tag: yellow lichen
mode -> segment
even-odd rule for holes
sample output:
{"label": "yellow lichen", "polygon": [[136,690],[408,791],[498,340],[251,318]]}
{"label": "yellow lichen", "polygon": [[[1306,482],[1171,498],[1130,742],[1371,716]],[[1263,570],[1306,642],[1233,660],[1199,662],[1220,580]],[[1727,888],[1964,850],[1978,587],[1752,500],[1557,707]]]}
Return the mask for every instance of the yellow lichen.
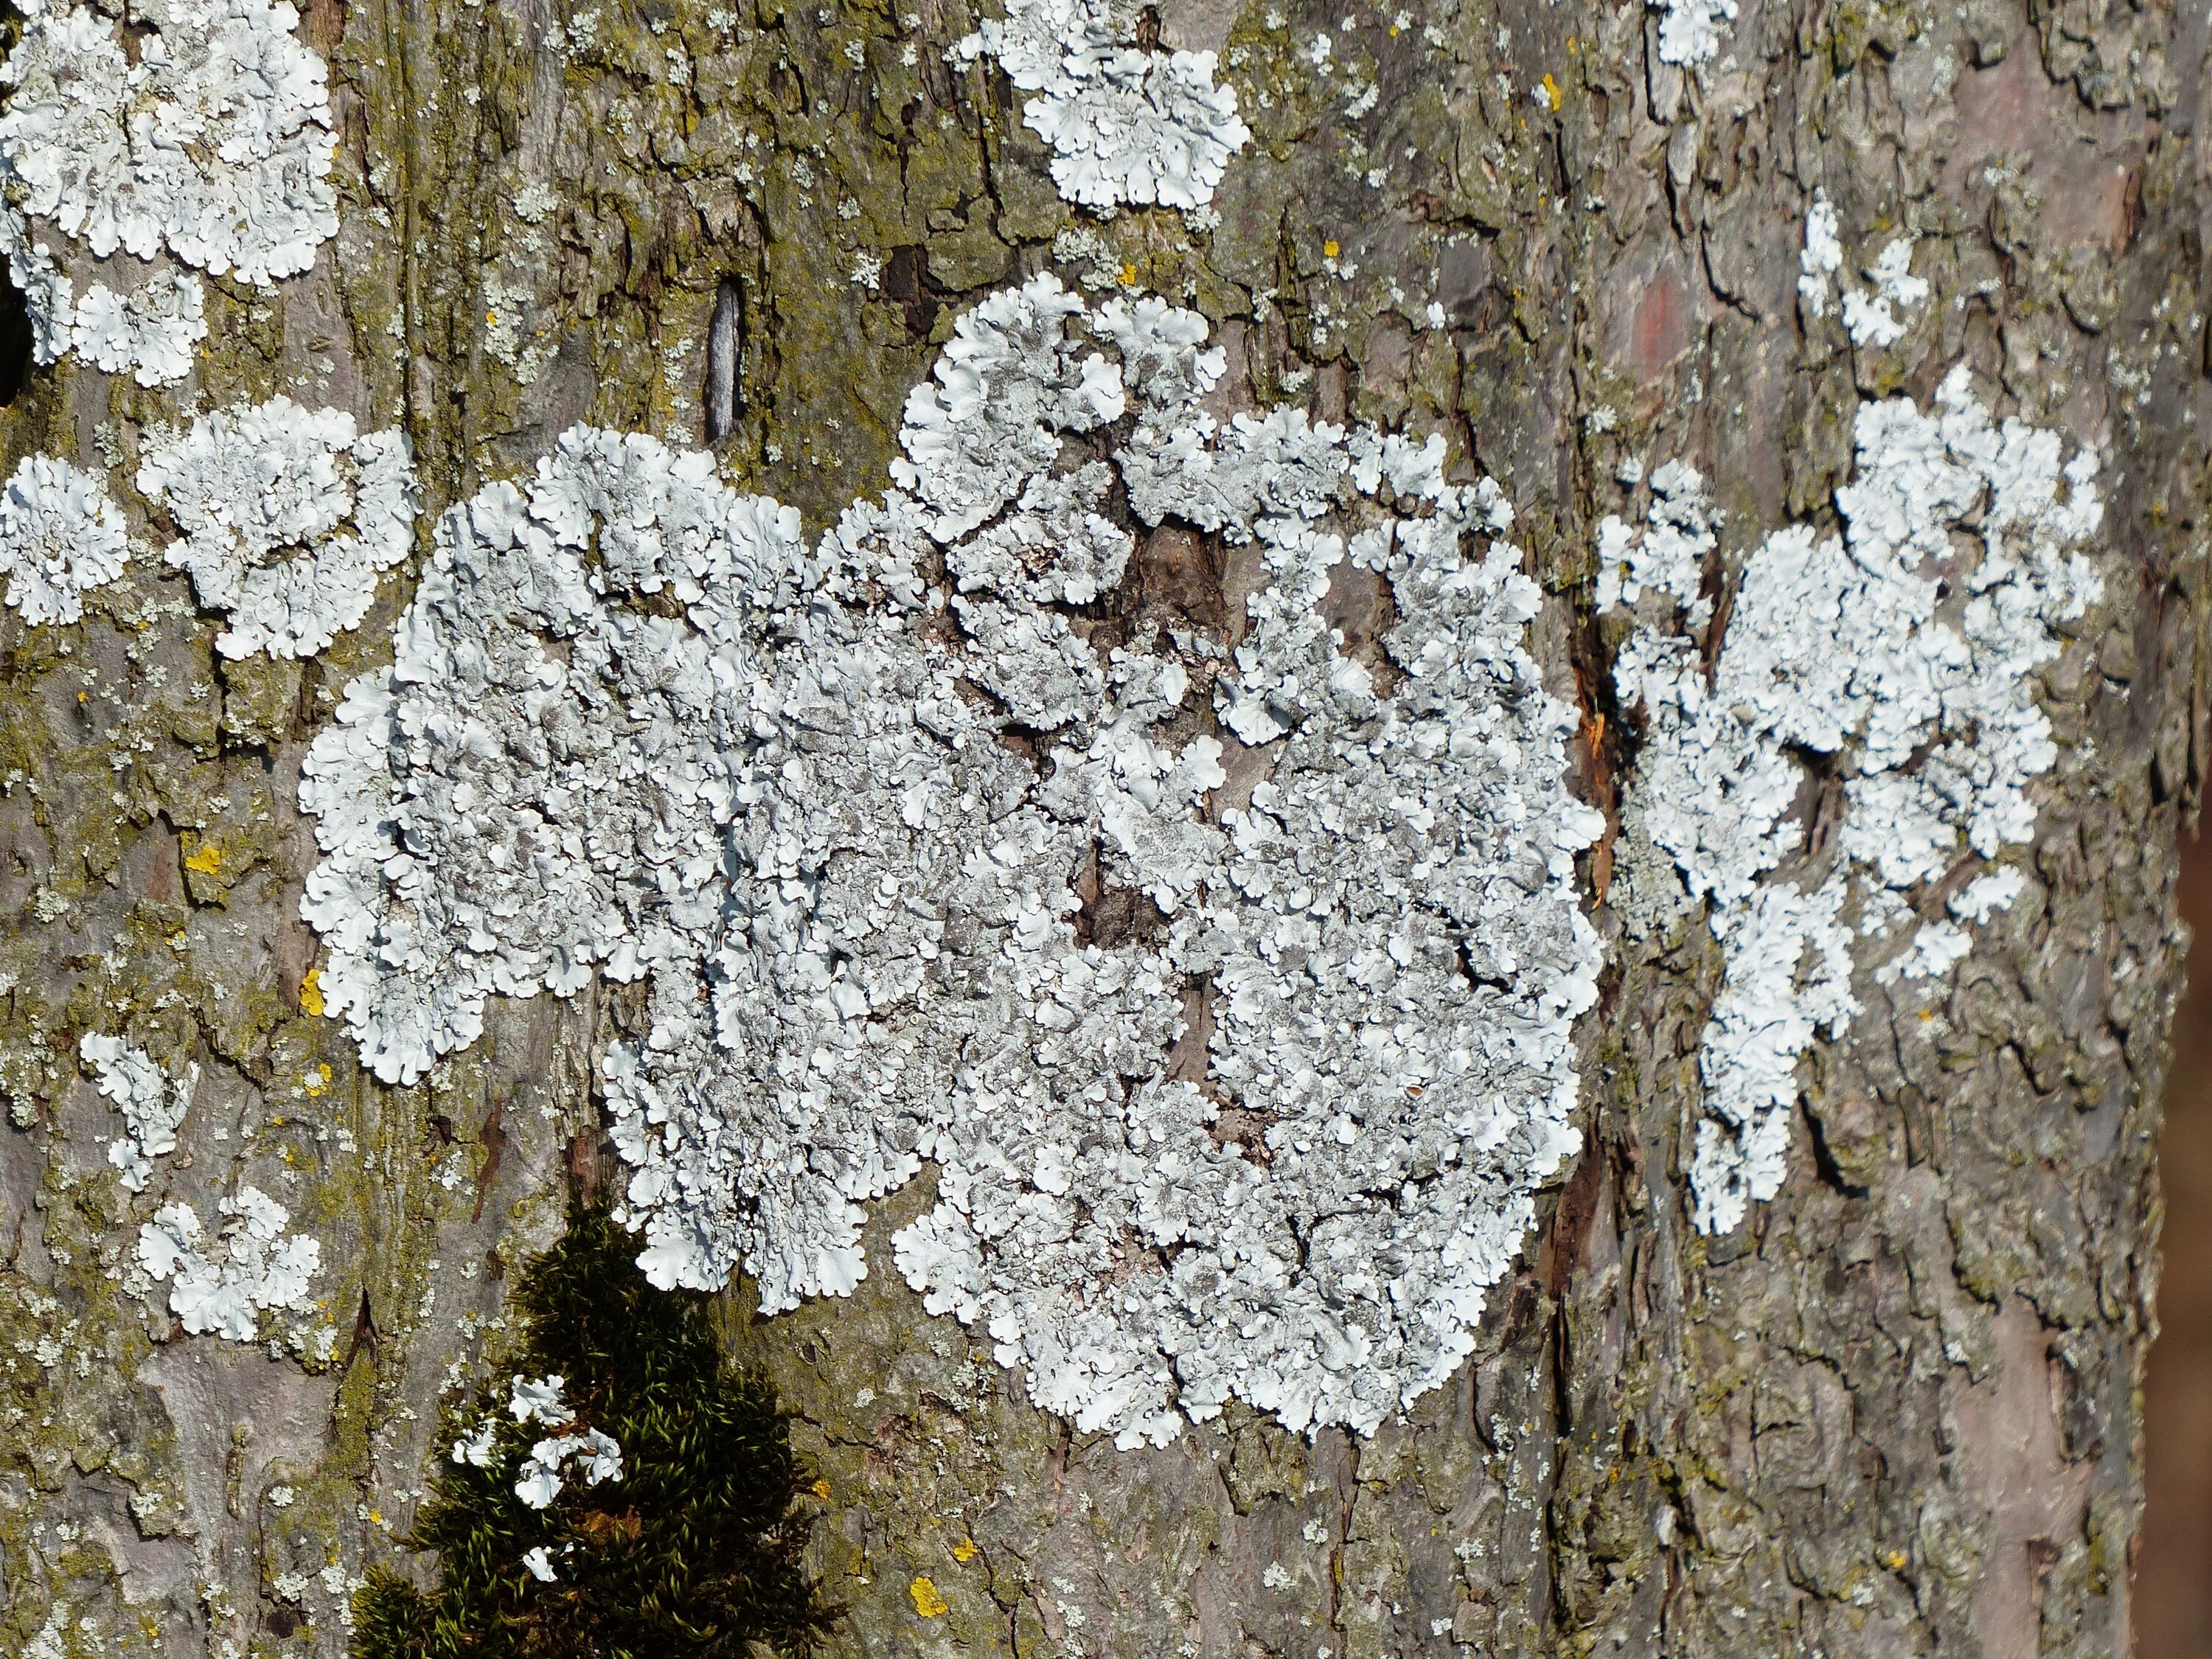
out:
{"label": "yellow lichen", "polygon": [[817,1498],[827,1501],[831,1494],[831,1486],[827,1479],[817,1479],[812,1484],[811,1490]]}
{"label": "yellow lichen", "polygon": [[[319,1096],[328,1089],[332,1075],[331,1069],[327,1063],[319,1063],[314,1072],[302,1075],[301,1083],[305,1092],[311,1097]],[[317,998],[317,1006],[313,1012],[320,1012],[319,998]]]}
{"label": "yellow lichen", "polygon": [[926,1619],[939,1618],[949,1611],[949,1606],[928,1577],[921,1576],[915,1578],[908,1588],[917,1614]]}
{"label": "yellow lichen", "polygon": [[222,861],[221,848],[213,842],[203,842],[197,849],[191,851],[182,860],[186,870],[200,874],[213,875],[219,870]]}
{"label": "yellow lichen", "polygon": [[1548,70],[1543,76],[1540,84],[1552,111],[1556,112],[1562,108],[1564,101],[1563,93]]}
{"label": "yellow lichen", "polygon": [[[325,1012],[325,1000],[319,989],[319,967],[309,969],[304,976],[299,992],[299,1004],[302,1012],[311,1017],[320,1018]],[[321,1069],[325,1083],[329,1076],[329,1069],[325,1065]]]}
{"label": "yellow lichen", "polygon": [[978,1547],[970,1538],[963,1537],[952,1546],[952,1553],[956,1560],[963,1565],[974,1558],[978,1553]]}

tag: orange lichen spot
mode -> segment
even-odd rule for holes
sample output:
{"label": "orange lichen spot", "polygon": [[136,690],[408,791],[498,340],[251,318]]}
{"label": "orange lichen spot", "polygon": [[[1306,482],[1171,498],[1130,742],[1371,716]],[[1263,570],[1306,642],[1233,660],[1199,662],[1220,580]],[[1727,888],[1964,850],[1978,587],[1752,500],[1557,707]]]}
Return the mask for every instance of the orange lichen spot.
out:
{"label": "orange lichen spot", "polygon": [[[319,988],[319,967],[309,969],[303,978],[299,993],[299,1004],[302,1012],[311,1017],[320,1018],[325,1012],[325,1002]],[[326,1082],[329,1076],[329,1068],[325,1065],[320,1069]]]}
{"label": "orange lichen spot", "polygon": [[1133,287],[1137,284],[1139,278],[1138,270],[1134,263],[1127,263],[1121,269],[1119,280],[1123,286]]}
{"label": "orange lichen spot", "polygon": [[1334,238],[1323,240],[1322,250],[1325,258],[1333,259],[1338,257],[1340,251],[1340,244]]}
{"label": "orange lichen spot", "polygon": [[219,870],[222,861],[220,848],[213,842],[204,842],[183,859],[184,868],[197,873],[213,875]]}
{"label": "orange lichen spot", "polygon": [[332,1077],[331,1069],[327,1063],[319,1063],[313,1072],[302,1075],[301,1083],[305,1092],[311,1097],[319,1096],[328,1089]]}
{"label": "orange lichen spot", "polygon": [[825,1479],[817,1479],[811,1484],[811,1490],[817,1498],[826,1501],[830,1498],[832,1489],[830,1482]]}
{"label": "orange lichen spot", "polygon": [[963,1565],[974,1558],[979,1552],[977,1547],[970,1538],[963,1537],[952,1546],[952,1553],[956,1560]]}
{"label": "orange lichen spot", "polygon": [[939,1618],[949,1611],[949,1606],[928,1577],[921,1576],[915,1578],[908,1588],[917,1614],[926,1619]]}
{"label": "orange lichen spot", "polygon": [[1547,71],[1543,76],[1540,83],[1552,110],[1555,112],[1562,108],[1564,101],[1563,94],[1551,73]]}

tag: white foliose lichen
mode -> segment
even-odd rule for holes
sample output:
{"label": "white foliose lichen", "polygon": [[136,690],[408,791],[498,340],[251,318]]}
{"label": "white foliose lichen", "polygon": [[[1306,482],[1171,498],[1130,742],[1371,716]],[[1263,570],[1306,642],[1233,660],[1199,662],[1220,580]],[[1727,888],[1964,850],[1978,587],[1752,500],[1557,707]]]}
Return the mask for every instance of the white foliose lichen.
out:
{"label": "white foliose lichen", "polygon": [[470,1434],[457,1440],[451,1449],[451,1458],[455,1463],[485,1468],[489,1466],[495,1457],[497,1425],[495,1419],[486,1419]]}
{"label": "white foliose lichen", "polygon": [[1863,273],[1872,284],[1871,289],[1847,289],[1843,296],[1843,321],[1853,343],[1883,350],[1903,337],[1906,325],[1898,314],[1899,309],[1915,307],[1925,301],[1930,290],[1927,281],[1911,273],[1910,264],[1914,239],[1908,235],[1891,240]]}
{"label": "white foliose lichen", "polygon": [[1054,149],[1052,173],[1064,198],[1094,209],[1130,204],[1198,210],[1209,204],[1230,159],[1250,140],[1232,88],[1215,84],[1216,53],[1167,50],[1139,43],[1139,9],[1123,0],[1009,0],[1005,20],[988,20],[952,49],[957,61],[993,57],[1018,88],[1030,94],[1024,120]]}
{"label": "white foliose lichen", "polygon": [[106,495],[101,477],[52,457],[40,453],[24,458],[0,492],[0,575],[6,577],[5,601],[30,623],[76,623],[82,616],[82,595],[119,577],[128,556],[128,539],[121,512]]}
{"label": "white foliose lichen", "polygon": [[1818,191],[1808,213],[1804,239],[1801,253],[1798,289],[1810,315],[1816,319],[1826,316],[1833,298],[1832,283],[1843,261],[1838,214],[1823,192]]}
{"label": "white foliose lichen", "polygon": [[[1531,1218],[1533,1194],[1577,1144],[1571,1022],[1592,1000],[1599,951],[1576,899],[1572,857],[1601,827],[1562,783],[1572,712],[1546,693],[1522,639],[1539,599],[1501,532],[1511,514],[1494,487],[1447,484],[1442,448],[1275,411],[1220,424],[1202,405],[1224,369],[1200,317],[1149,299],[1091,310],[1047,275],[969,312],[908,407],[893,491],[854,505],[809,556],[790,511],[720,487],[708,458],[587,429],[568,433],[526,489],[495,484],[447,514],[389,672],[356,682],[306,763],[301,793],[325,852],[303,907],[332,950],[322,985],[380,1077],[404,1083],[477,1034],[485,998],[651,975],[651,1030],[608,1054],[605,1083],[647,1273],[659,1285],[717,1285],[742,1261],[770,1313],[862,1278],[861,1206],[936,1164],[938,1204],[895,1239],[897,1264],[933,1310],[984,1325],[1041,1403],[1127,1443],[1164,1440],[1239,1395],[1294,1425],[1376,1423],[1450,1374]],[[1139,536],[1216,534],[1255,578],[1224,636],[1114,623]],[[1356,650],[1318,610],[1334,587],[1366,585],[1401,618],[1376,649]],[[1113,515],[1117,471],[1138,526]]]}
{"label": "white foliose lichen", "polygon": [[1646,0],[1651,10],[1664,12],[1659,25],[1657,51],[1662,62],[1674,65],[1695,65],[1709,62],[1719,53],[1723,30],[1738,16],[1738,0]]}
{"label": "white foliose lichen", "polygon": [[548,1509],[565,1486],[564,1467],[573,1459],[581,1458],[580,1470],[568,1470],[568,1474],[580,1472],[587,1484],[595,1486],[607,1480],[620,1481],[623,1474],[623,1455],[615,1438],[596,1429],[550,1437],[536,1441],[518,1468],[513,1490],[529,1508]]}
{"label": "white foliose lichen", "polygon": [[[1691,1173],[1698,1226],[1725,1232],[1780,1186],[1798,1064],[1819,1029],[1839,1036],[1857,1012],[1854,959],[1872,960],[1875,983],[1945,980],[1972,945],[1965,927],[1933,912],[1932,895],[1955,872],[1996,860],[2033,834],[2029,784],[2056,762],[2051,726],[2034,701],[2033,676],[2062,646],[2055,629],[2101,597],[2100,578],[2081,550],[2102,522],[2092,452],[2063,463],[2059,438],[2014,419],[1995,426],[1960,366],[1944,380],[1931,411],[1901,398],[1863,405],[1856,417],[1856,471],[1837,494],[1841,537],[1793,525],[1746,556],[1716,654],[1700,583],[1718,528],[1697,473],[1679,465],[1657,470],[1645,526],[1602,525],[1608,601],[1635,607],[1638,624],[1613,670],[1621,704],[1647,716],[1630,811],[1677,866],[1689,900],[1706,902],[1727,969],[1701,1048],[1705,1110]],[[1960,921],[1980,923],[2024,890],[2025,877],[2011,864],[1980,871],[1948,906]],[[1836,793],[1814,845],[1802,803],[1826,779]]]}
{"label": "white foliose lichen", "polygon": [[312,1305],[308,1285],[319,1264],[319,1242],[310,1237],[285,1233],[290,1216],[284,1206],[249,1185],[219,1206],[226,1220],[211,1249],[203,1249],[205,1231],[191,1205],[177,1201],[162,1206],[140,1229],[137,1264],[152,1280],[169,1282],[168,1309],[193,1335],[213,1333],[240,1342],[255,1340],[263,1311],[307,1311]]}
{"label": "white foliose lichen", "polygon": [[336,195],[330,179],[335,146],[323,61],[297,40],[295,9],[265,0],[159,0],[105,9],[27,0],[23,33],[0,72],[9,95],[0,125],[0,246],[30,312],[37,360],[50,362],[73,348],[110,373],[131,372],[145,386],[171,383],[190,372],[191,349],[206,333],[201,280],[165,261],[263,286],[306,270],[337,227]]}
{"label": "white foliose lichen", "polygon": [[120,1172],[121,1185],[131,1192],[143,1192],[153,1171],[153,1160],[175,1150],[177,1134],[198,1080],[198,1066],[189,1066],[182,1076],[172,1076],[144,1051],[110,1036],[88,1032],[80,1039],[79,1057],[94,1074],[100,1092],[123,1115],[126,1133],[108,1143],[108,1159]]}
{"label": "white foliose lichen", "polygon": [[569,1420],[573,1413],[565,1398],[565,1377],[556,1374],[532,1380],[518,1376],[511,1377],[509,1412],[516,1423],[537,1422],[554,1426]]}
{"label": "white foliose lichen", "polygon": [[310,657],[362,620],[374,599],[378,577],[411,550],[417,495],[407,440],[396,429],[359,434],[352,416],[335,410],[306,410],[281,396],[269,403],[220,410],[194,420],[188,429],[157,428],[149,434],[136,483],[153,507],[167,512],[185,534],[167,550],[167,562],[187,570],[200,603],[232,618],[216,646],[226,656]]}
{"label": "white foliose lichen", "polygon": [[[562,1431],[536,1440],[518,1464],[513,1489],[526,1505],[541,1510],[550,1507],[570,1475],[580,1474],[589,1486],[623,1480],[623,1455],[617,1440],[602,1431],[580,1425],[565,1397],[565,1378],[556,1375],[538,1379],[511,1377],[509,1410],[518,1425],[535,1421]],[[450,1455],[455,1463],[489,1468],[497,1459],[497,1418],[492,1415],[453,1444]]]}
{"label": "white foliose lichen", "polygon": [[[1924,304],[1931,290],[1926,280],[1911,273],[1911,262],[1915,239],[1909,234],[1892,238],[1863,273],[1871,286],[1865,289],[1848,281],[1842,284],[1841,319],[1853,344],[1882,351],[1904,336],[1908,324],[1899,313]],[[1800,259],[1799,293],[1810,319],[1825,319],[1836,298],[1838,276],[1844,258],[1838,215],[1823,193],[1817,191],[1807,219]]]}

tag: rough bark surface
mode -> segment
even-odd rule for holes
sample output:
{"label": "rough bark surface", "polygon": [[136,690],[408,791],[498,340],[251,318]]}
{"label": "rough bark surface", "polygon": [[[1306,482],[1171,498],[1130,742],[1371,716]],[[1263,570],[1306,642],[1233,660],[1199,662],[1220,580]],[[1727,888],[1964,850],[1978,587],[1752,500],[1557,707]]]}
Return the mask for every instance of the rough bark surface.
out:
{"label": "rough bark surface", "polygon": [[[1692,1232],[1680,1185],[1719,952],[1700,924],[1633,939],[1599,899],[1612,960],[1584,1040],[1585,1141],[1456,1381],[1370,1438],[1296,1436],[1239,1409],[1164,1450],[1118,1451],[1033,1408],[980,1334],[926,1315],[890,1264],[889,1233],[927,1203],[925,1182],[882,1206],[860,1293],[763,1321],[729,1296],[728,1340],[780,1387],[817,1474],[811,1559],[843,1613],[836,1653],[1200,1655],[2124,1653],[2142,1470],[2135,1389],[2154,1325],[2156,1109],[2180,964],[2172,847],[2205,760],[2203,217],[2212,155],[2197,131],[2208,23],[2203,7],[1752,0],[1705,71],[1666,66],[1640,5],[1486,0],[1348,10],[1300,0],[1171,0],[1164,38],[1219,49],[1256,140],[1231,167],[1210,232],[1162,211],[1091,218],[1062,204],[1008,85],[942,54],[974,21],[960,4],[675,0],[310,0],[302,32],[331,64],[344,227],[314,271],[268,299],[216,282],[197,382],[162,393],[70,365],[29,372],[0,418],[4,452],[95,455],[179,410],[285,391],[410,431],[432,509],[526,466],[579,418],[696,444],[727,366],[726,474],[800,506],[812,530],[884,477],[903,399],[964,302],[1048,264],[1095,288],[1140,283],[1216,319],[1241,397],[1434,428],[1507,488],[1550,604],[1534,641],[1559,689],[1589,710],[1577,787],[1609,810],[1634,766],[1634,725],[1608,706],[1591,549],[1623,459],[1690,457],[1713,478],[1736,546],[1793,517],[1827,523],[1860,396],[1931,390],[1963,358],[2013,411],[2107,452],[2106,595],[2044,681],[2063,758],[2044,785],[2033,866],[2047,900],[2006,914],[1927,1018],[1874,994],[1848,1039],[1815,1054],[1787,1188],[1734,1237]],[[480,1042],[410,1091],[368,1080],[339,1028],[301,1007],[317,943],[295,913],[313,844],[292,802],[304,747],[349,676],[380,658],[410,574],[396,571],[368,624],[306,665],[221,661],[181,576],[143,556],[75,628],[0,626],[0,1074],[14,1126],[0,1131],[0,1648],[42,1655],[343,1652],[347,1597],[367,1563],[398,1559],[448,1371],[496,1330],[504,1271],[557,1229],[568,1181],[607,1177],[592,1085],[607,994],[501,1006]],[[112,1117],[74,1061],[79,1033],[122,1030],[204,1077],[169,1189],[202,1209],[250,1176],[322,1239],[332,1359],[309,1364],[167,1329],[118,1283],[137,1218],[102,1156]],[[1797,251],[1816,187],[1852,227],[1910,226],[1936,294],[1892,352],[1857,355],[1797,313]],[[1392,282],[1443,305],[1436,329],[1395,309]],[[1345,113],[1352,68],[1382,88],[1370,113]],[[1159,549],[1146,579],[1207,589]]]}

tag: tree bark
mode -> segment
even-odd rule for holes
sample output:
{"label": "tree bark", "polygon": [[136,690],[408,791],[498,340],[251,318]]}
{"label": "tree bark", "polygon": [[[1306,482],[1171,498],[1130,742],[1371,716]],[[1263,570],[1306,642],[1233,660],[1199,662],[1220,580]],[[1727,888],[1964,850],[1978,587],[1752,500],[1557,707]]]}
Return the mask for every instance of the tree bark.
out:
{"label": "tree bark", "polygon": [[[1782,1194],[1721,1237],[1692,1230],[1684,1188],[1719,948],[1699,923],[1633,935],[1607,902],[1613,834],[1587,865],[1608,968],[1581,1035],[1583,1139],[1456,1377],[1372,1436],[1293,1433],[1239,1405],[1164,1449],[1121,1451],[1036,1408],[981,1332],[926,1313],[890,1263],[890,1234],[929,1206],[926,1180],[878,1206],[857,1293],[759,1318],[741,1282],[725,1298],[729,1345],[777,1386],[819,1482],[804,1503],[837,1653],[1910,1655],[2125,1654],[2143,1455],[2136,1400],[2156,1284],[2154,1131],[2185,936],[2173,915],[2174,836],[2195,808],[2205,752],[2204,375],[2203,9],[1748,3],[1701,70],[1661,60],[1658,13],[1583,0],[1363,10],[1174,0],[1160,18],[1167,44],[1218,48],[1255,138],[1230,165],[1210,232],[1161,210],[1098,216],[1064,204],[1006,80],[944,55],[976,20],[959,6],[641,4],[313,0],[301,33],[331,64],[343,222],[313,270],[270,296],[216,282],[195,383],[156,392],[75,362],[29,370],[0,419],[9,453],[87,457],[179,410],[286,391],[409,432],[430,512],[527,467],[577,420],[716,447],[732,480],[799,506],[812,534],[886,479],[904,402],[967,304],[1042,268],[1102,289],[1142,283],[1214,320],[1237,399],[1432,430],[1506,488],[1547,602],[1531,648],[1588,714],[1573,783],[1617,828],[1638,741],[1607,691],[1593,551],[1624,461],[1688,457],[1712,479],[1735,546],[1790,521],[1830,523],[1862,399],[1930,393],[1960,360],[2022,417],[2106,452],[2106,599],[2045,680],[2061,760],[2039,786],[2033,866],[2045,897],[1990,932],[1927,1020],[1885,994],[1810,1060]],[[413,1089],[378,1085],[302,983],[319,948],[296,909],[315,845],[294,803],[304,750],[351,675],[386,660],[407,568],[363,626],[304,664],[222,660],[179,578],[144,556],[83,624],[33,629],[3,612],[0,1075],[16,1126],[0,1133],[3,1646],[34,1652],[343,1652],[346,1597],[367,1564],[395,1559],[431,1460],[440,1387],[500,1313],[502,1274],[558,1231],[568,1182],[611,1178],[593,1087],[611,990],[498,1005],[481,1040]],[[165,1329],[119,1288],[135,1218],[100,1151],[111,1116],[74,1060],[80,1033],[125,1029],[204,1072],[175,1180],[203,1208],[280,1148],[298,1180],[279,1196],[321,1237],[334,1352],[309,1364]],[[1799,247],[1816,190],[1861,238],[1909,224],[1936,291],[1899,349],[1857,352],[1799,313]],[[1387,297],[1391,280],[1443,307],[1438,326]],[[1343,94],[1364,74],[1382,95],[1355,118]]]}

